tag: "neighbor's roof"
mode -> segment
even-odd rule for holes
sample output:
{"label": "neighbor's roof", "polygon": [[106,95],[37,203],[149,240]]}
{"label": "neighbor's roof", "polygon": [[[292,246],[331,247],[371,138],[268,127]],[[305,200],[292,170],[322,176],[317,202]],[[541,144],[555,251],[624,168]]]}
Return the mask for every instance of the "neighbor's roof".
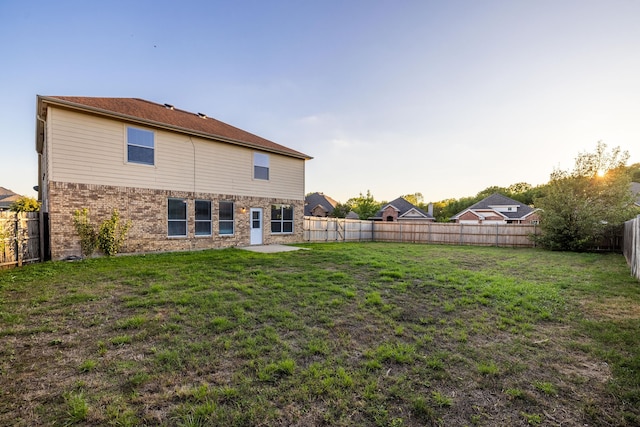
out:
{"label": "neighbor's roof", "polygon": [[425,217],[423,218],[433,219],[434,217],[428,213],[414,205],[402,197],[400,197],[386,204],[375,214],[373,218],[381,218],[384,210],[389,206],[391,206],[398,210],[398,217],[401,217],[413,209],[419,213]]}
{"label": "neighbor's roof", "polygon": [[69,96],[38,96],[38,114],[44,115],[44,103],[104,116],[115,117],[126,121],[144,124],[155,127],[165,128],[201,137],[276,153],[303,159],[311,159],[310,156],[268,140],[200,113],[194,113],[179,109],[169,104],[160,104],[137,98],[78,97]]}
{"label": "neighbor's roof", "polygon": [[22,197],[22,196],[10,190],[0,186],[0,210],[8,209],[13,203]]}
{"label": "neighbor's roof", "polygon": [[18,194],[9,189],[3,188],[5,187],[0,187],[0,198],[3,198],[9,196],[15,195]]}
{"label": "neighbor's roof", "polygon": [[468,211],[487,210],[491,210],[497,207],[506,206],[514,206],[518,208],[514,211],[508,211],[496,212],[505,217],[511,219],[521,219],[533,212],[535,209],[523,203],[498,193],[494,193],[460,212],[452,217],[450,219],[456,219],[464,213]]}
{"label": "neighbor's roof", "polygon": [[316,192],[306,196],[305,199],[304,215],[309,216],[311,215],[311,211],[319,205],[329,214],[331,214],[337,204],[335,200],[330,197],[323,194],[323,193]]}
{"label": "neighbor's roof", "polygon": [[640,206],[640,183],[635,182],[631,182],[631,191],[633,195],[634,199],[635,205]]}

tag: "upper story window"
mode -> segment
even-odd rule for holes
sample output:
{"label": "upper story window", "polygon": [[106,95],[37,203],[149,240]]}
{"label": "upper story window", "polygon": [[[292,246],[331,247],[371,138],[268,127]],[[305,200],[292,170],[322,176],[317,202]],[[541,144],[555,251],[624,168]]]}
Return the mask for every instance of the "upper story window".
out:
{"label": "upper story window", "polygon": [[127,127],[127,161],[131,163],[136,163],[150,165],[154,165],[154,153],[155,149],[154,138],[154,132],[132,127]]}
{"label": "upper story window", "polygon": [[254,179],[269,180],[269,155],[262,153],[254,153],[253,161],[254,169]]}

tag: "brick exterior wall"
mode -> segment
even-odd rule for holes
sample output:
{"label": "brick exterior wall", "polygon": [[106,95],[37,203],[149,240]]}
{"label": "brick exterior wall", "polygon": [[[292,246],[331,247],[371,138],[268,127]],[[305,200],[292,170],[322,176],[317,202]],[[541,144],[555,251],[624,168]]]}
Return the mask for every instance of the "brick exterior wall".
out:
{"label": "brick exterior wall", "polygon": [[327,217],[328,215],[324,208],[322,206],[318,205],[311,211],[311,216],[320,217]]}
{"label": "brick exterior wall", "polygon": [[[63,259],[69,256],[81,256],[80,240],[73,223],[73,215],[76,210],[88,208],[91,223],[97,226],[106,219],[110,218],[114,209],[119,211],[121,222],[131,220],[132,224],[120,253],[138,253],[195,250],[250,245],[250,208],[263,208],[263,244],[303,242],[303,217],[304,201],[215,194],[160,190],[126,187],[50,182],[48,198],[51,256],[53,260]],[[167,203],[168,198],[179,198],[187,200],[187,237],[167,237],[168,222]],[[271,204],[288,204],[294,207],[294,234],[271,234]],[[212,218],[212,236],[195,236],[194,228],[195,220],[195,200],[211,200]],[[234,201],[234,235],[218,235],[218,215],[219,201]]]}
{"label": "brick exterior wall", "polygon": [[395,208],[391,206],[387,206],[387,208],[383,210],[381,217],[382,217],[382,221],[392,221],[394,222],[398,220],[398,212]]}
{"label": "brick exterior wall", "polygon": [[538,213],[536,212],[530,215],[523,221],[520,223],[527,224],[538,224],[540,221],[540,217]]}
{"label": "brick exterior wall", "polygon": [[479,219],[479,217],[474,213],[470,211],[466,212],[458,218],[458,222],[463,221],[469,221],[474,220],[478,221]]}

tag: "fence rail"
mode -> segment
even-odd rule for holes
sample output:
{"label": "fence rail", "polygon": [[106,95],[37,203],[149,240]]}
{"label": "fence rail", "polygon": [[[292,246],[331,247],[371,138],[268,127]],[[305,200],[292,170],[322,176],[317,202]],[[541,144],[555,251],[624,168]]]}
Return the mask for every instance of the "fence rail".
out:
{"label": "fence rail", "polygon": [[625,257],[631,269],[631,274],[635,277],[640,280],[640,214],[635,218],[626,222],[625,223],[624,228],[623,251]]}
{"label": "fence rail", "polygon": [[304,240],[311,242],[339,241],[343,242],[366,241],[400,242],[446,244],[511,247],[536,247],[530,236],[539,234],[538,225],[520,224],[487,224],[483,225],[423,222],[419,223],[368,221],[336,218],[304,217]]}
{"label": "fence rail", "polygon": [[13,266],[20,266],[26,263],[36,262],[40,261],[40,237],[39,216],[39,212],[23,212],[19,213],[11,212],[0,212],[0,268],[5,268]]}

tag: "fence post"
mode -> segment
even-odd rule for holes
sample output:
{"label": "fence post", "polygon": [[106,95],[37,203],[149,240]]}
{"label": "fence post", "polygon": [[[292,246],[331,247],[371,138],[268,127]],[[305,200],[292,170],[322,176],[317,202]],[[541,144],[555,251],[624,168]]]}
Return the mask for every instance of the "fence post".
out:
{"label": "fence post", "polygon": [[325,234],[325,242],[328,241],[328,236],[329,232],[328,231],[329,227],[329,223],[328,219],[326,219]]}
{"label": "fence post", "polygon": [[17,266],[22,266],[23,261],[23,257],[21,245],[20,230],[20,221],[19,217],[20,213],[16,211],[14,219],[14,234],[15,250]]}
{"label": "fence post", "polygon": [[636,278],[640,279],[640,214],[633,220],[632,227],[632,233],[633,233],[631,253],[632,253],[632,273]]}

